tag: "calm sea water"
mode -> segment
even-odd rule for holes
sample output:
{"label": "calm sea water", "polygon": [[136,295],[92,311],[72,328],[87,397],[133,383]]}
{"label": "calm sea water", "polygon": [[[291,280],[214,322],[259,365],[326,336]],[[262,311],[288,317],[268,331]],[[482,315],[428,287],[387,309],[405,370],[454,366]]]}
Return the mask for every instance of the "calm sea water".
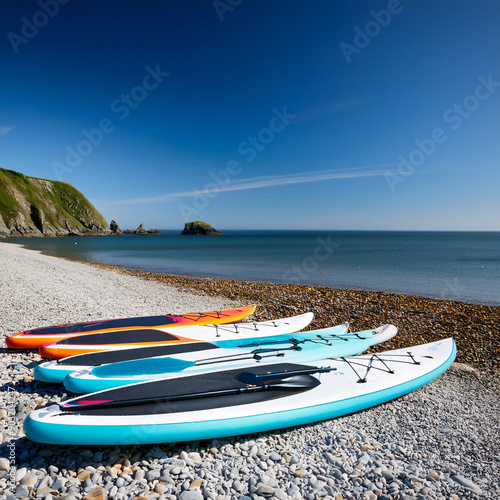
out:
{"label": "calm sea water", "polygon": [[336,288],[359,289],[391,292],[467,301],[481,304],[500,305],[500,233],[428,232],[358,232],[350,231],[316,232],[298,231],[292,232],[228,231],[225,236],[185,236],[166,231],[161,236],[79,237],[3,240],[26,245],[52,255],[87,261],[106,263],[167,273],[193,274],[241,279],[323,285]]}

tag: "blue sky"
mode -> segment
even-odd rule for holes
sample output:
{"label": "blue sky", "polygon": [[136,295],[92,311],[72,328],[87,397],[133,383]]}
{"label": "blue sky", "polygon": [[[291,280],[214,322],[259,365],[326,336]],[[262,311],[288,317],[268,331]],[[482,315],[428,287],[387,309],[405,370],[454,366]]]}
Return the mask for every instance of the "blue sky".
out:
{"label": "blue sky", "polygon": [[114,219],[124,228],[139,226],[180,229],[187,220],[205,220],[217,228],[292,229],[500,230],[500,30],[500,2],[490,0],[376,1],[278,0],[187,1],[1,0],[0,166],[38,177],[65,180],[81,190],[109,220]]}

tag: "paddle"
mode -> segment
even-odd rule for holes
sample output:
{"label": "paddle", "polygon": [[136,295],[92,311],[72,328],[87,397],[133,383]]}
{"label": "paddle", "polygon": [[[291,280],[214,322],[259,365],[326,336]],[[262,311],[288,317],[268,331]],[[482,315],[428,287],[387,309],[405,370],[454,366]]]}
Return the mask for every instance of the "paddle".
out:
{"label": "paddle", "polygon": [[[237,394],[251,392],[268,390],[274,387],[278,388],[302,389],[307,390],[315,387],[321,383],[317,378],[306,376],[311,374],[328,372],[336,369],[335,368],[325,367],[307,367],[307,368],[285,372],[279,372],[262,374],[257,374],[250,372],[243,372],[236,376],[235,379],[247,385],[247,387],[234,387],[226,389],[183,394],[171,396],[163,396],[116,400],[79,399],[73,403],[70,401],[66,403],[59,403],[60,409],[64,411],[77,411],[87,409],[94,409],[138,405],[152,403],[169,402]],[[97,392],[95,396],[100,395]]]}
{"label": "paddle", "polygon": [[294,347],[271,349],[260,349],[252,351],[247,353],[235,354],[204,359],[193,362],[193,366],[203,366],[201,365],[220,363],[231,361],[237,361],[241,360],[250,359],[260,360],[267,357],[283,357],[285,354],[281,351],[294,350],[301,350],[301,348]]}
{"label": "paddle", "polygon": [[[283,340],[259,341],[254,341],[246,344],[242,344],[235,346],[238,348],[244,348],[246,349],[269,345],[288,344],[292,344],[292,348],[300,350],[299,344],[305,343],[305,340],[299,340],[295,338],[288,338]],[[224,345],[219,345],[219,347],[227,347]]]}
{"label": "paddle", "polygon": [[300,347],[292,346],[292,347],[272,349],[257,349],[253,351],[239,353],[222,356],[218,356],[192,361],[180,359],[174,357],[168,356],[154,358],[147,360],[135,360],[124,362],[112,363],[93,368],[92,375],[102,378],[108,378],[130,376],[131,374],[150,375],[158,375],[164,373],[168,373],[179,372],[191,367],[230,362],[249,360],[254,360],[259,361],[265,358],[275,357],[277,358],[286,356],[283,351],[292,350],[292,351],[301,350]]}
{"label": "paddle", "polygon": [[310,368],[291,371],[260,374],[256,374],[252,372],[242,372],[235,378],[244,383],[250,385],[266,385],[278,383],[281,381],[300,375],[304,375],[318,373],[324,373],[336,370],[336,368],[324,367],[319,368],[315,367]]}

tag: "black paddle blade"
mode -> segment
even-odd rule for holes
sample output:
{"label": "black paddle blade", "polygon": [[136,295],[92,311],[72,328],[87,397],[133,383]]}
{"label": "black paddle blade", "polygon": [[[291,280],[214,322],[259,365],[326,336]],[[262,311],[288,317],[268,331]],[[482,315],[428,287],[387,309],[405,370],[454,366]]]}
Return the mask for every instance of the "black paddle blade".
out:
{"label": "black paddle blade", "polygon": [[316,367],[308,367],[303,369],[270,373],[258,374],[251,372],[243,372],[236,376],[236,379],[248,385],[258,385],[281,384],[283,380],[289,379],[300,375],[304,375],[329,372],[337,368],[323,367],[320,368]]}

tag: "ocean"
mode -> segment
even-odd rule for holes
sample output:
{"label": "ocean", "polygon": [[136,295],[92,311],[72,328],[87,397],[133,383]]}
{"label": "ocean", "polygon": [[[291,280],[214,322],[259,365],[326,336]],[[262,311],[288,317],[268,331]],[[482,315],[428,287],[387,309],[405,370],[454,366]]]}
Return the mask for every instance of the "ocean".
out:
{"label": "ocean", "polygon": [[372,290],[455,300],[500,306],[500,232],[422,232],[318,231],[226,231],[226,236],[181,236],[179,232],[163,231],[162,235],[103,237],[22,238],[2,240],[25,245],[51,255],[85,261],[104,263],[171,274],[203,275],[257,281],[319,285],[337,288]]}

